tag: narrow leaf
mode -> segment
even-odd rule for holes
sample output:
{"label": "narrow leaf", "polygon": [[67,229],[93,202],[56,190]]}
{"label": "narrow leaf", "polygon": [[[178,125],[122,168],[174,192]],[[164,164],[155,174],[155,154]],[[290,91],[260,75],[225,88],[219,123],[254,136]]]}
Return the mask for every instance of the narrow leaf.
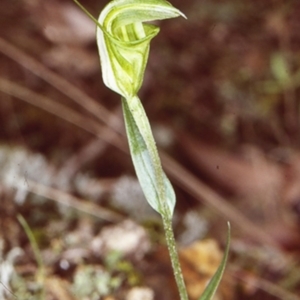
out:
{"label": "narrow leaf", "polygon": [[[173,214],[176,198],[171,184],[162,170],[163,187],[163,191],[159,190],[161,185],[157,182],[156,167],[151,154],[151,150],[144,139],[137,125],[130,109],[129,108],[127,100],[123,99],[122,102],[125,122],[128,139],[131,155],[136,173],[146,198],[151,207],[159,213],[162,214],[164,210],[163,208],[165,200],[171,216]],[[145,122],[144,118],[143,122]]]}
{"label": "narrow leaf", "polygon": [[211,300],[213,297],[218,287],[223,275],[226,265],[228,257],[230,245],[230,224],[228,221],[228,229],[226,247],[224,255],[222,260],[216,272],[210,281],[208,285],[203,293],[199,299],[200,300]]}

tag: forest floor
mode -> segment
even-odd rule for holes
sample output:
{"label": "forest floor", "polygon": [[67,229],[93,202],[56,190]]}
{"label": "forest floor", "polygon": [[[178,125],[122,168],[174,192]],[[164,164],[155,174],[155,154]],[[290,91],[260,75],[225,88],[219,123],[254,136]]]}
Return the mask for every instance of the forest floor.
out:
{"label": "forest floor", "polygon": [[[231,222],[232,238],[229,263],[215,300],[250,300],[300,299],[300,17],[300,1],[244,0],[173,0],[172,4],[184,12],[188,19],[180,18],[158,22],[161,32],[152,42],[148,65],[140,95],[154,132],[164,169],[174,186],[177,197],[174,225],[179,254],[190,299],[198,299],[222,258],[226,239],[227,221]],[[179,300],[171,268],[160,218],[147,203],[136,179],[128,149],[119,97],[103,85],[95,38],[95,26],[71,0],[0,0],[0,299],[39,300],[135,300]],[[82,4],[96,17],[107,1],[81,0]]]}

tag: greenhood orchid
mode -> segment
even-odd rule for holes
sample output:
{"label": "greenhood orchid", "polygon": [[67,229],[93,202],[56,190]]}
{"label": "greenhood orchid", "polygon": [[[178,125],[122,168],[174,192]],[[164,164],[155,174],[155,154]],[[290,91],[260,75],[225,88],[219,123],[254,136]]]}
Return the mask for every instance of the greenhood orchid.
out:
{"label": "greenhood orchid", "polygon": [[[97,25],[96,34],[103,79],[106,86],[121,96],[125,123],[131,156],[136,173],[148,203],[161,215],[172,265],[181,300],[188,300],[187,292],[185,286],[179,262],[172,226],[172,218],[176,201],[176,197],[171,184],[163,170],[149,122],[141,102],[137,94],[141,87],[148,58],[150,42],[159,32],[159,27],[146,22],[186,16],[165,0],[114,0],[108,3],[100,14],[97,21],[75,0],[74,0],[91,18]],[[213,297],[224,271],[228,254],[230,237],[228,232],[228,239],[224,257],[216,273],[207,287],[201,300],[209,300]]]}
{"label": "greenhood orchid", "polygon": [[140,100],[137,95],[143,81],[144,73],[147,63],[151,39],[157,35],[159,31],[158,27],[147,22],[171,18],[185,15],[172,6],[169,2],[162,0],[113,0],[107,4],[100,14],[96,33],[101,65],[103,80],[106,86],[122,96],[123,107],[125,122],[131,154],[135,169],[142,188],[148,202],[155,210],[161,214],[167,214],[170,218],[173,213],[176,200],[173,189],[162,169],[149,122]]}

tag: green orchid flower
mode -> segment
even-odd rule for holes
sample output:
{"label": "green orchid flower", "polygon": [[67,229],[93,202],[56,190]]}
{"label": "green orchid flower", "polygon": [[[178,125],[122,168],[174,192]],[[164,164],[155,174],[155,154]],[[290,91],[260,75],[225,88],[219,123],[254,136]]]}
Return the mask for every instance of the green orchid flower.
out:
{"label": "green orchid flower", "polygon": [[100,56],[103,79],[106,86],[127,99],[136,95],[141,87],[148,58],[150,42],[159,32],[159,27],[145,22],[160,20],[181,16],[185,17],[184,14],[167,2],[162,0],[113,0],[101,11],[98,22],[101,26],[97,26],[97,42]]}

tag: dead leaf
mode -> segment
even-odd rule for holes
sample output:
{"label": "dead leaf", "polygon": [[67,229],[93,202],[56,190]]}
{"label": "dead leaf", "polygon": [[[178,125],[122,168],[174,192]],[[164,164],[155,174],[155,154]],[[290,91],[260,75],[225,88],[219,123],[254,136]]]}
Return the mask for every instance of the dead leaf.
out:
{"label": "dead leaf", "polygon": [[76,297],[71,294],[69,284],[68,282],[60,278],[52,276],[47,278],[45,284],[47,292],[48,293],[49,293],[53,296],[55,300],[78,300]]}
{"label": "dead leaf", "polygon": [[207,239],[208,240],[199,241],[194,243],[190,246],[186,248],[180,250],[179,254],[182,267],[183,273],[187,288],[188,293],[191,298],[196,299],[200,297],[209,281],[217,269],[221,261],[222,257],[222,253],[219,248],[215,240]]}

